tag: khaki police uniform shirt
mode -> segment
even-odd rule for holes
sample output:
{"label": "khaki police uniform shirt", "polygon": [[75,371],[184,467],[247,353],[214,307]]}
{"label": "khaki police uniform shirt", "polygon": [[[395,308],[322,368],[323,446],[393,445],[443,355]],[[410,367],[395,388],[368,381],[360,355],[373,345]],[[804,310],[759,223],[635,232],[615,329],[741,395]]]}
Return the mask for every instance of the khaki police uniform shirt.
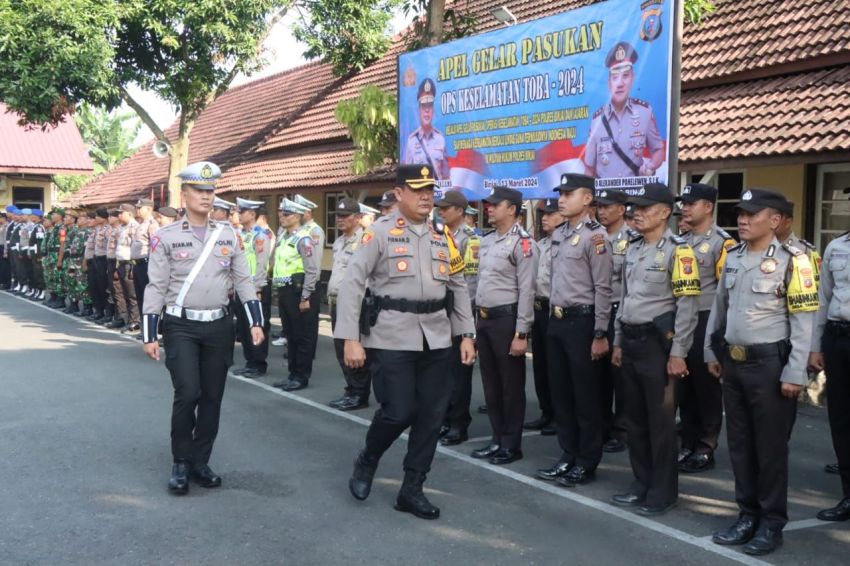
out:
{"label": "khaki police uniform shirt", "polygon": [[118,233],[115,256],[118,261],[127,261],[131,259],[132,255],[131,253],[133,241],[139,224],[133,218],[129,223],[122,225],[118,228]]}
{"label": "khaki police uniform shirt", "polygon": [[552,265],[552,286],[550,298],[550,308],[556,307],[594,306],[595,330],[608,331],[612,298],[611,280],[613,268],[610,244],[606,238],[607,233],[602,225],[586,217],[576,224],[564,223],[553,232],[551,245]]}
{"label": "khaki police uniform shirt", "polygon": [[[732,249],[728,254],[708,323],[704,347],[706,363],[719,361],[711,348],[711,334],[725,327],[725,339],[728,344],[748,346],[790,340],[792,348],[789,360],[782,372],[781,381],[801,385],[808,383],[807,365],[817,307],[817,293],[811,267],[803,267],[800,282],[792,283],[795,277],[792,261],[793,254],[800,254],[806,266],[810,265],[802,250],[781,245],[775,238],[766,251],[750,252],[745,243]],[[799,293],[810,296],[808,303],[810,309],[814,299],[814,309],[794,313],[789,306]]]}
{"label": "khaki police uniform shirt", "polygon": [[537,245],[528,233],[518,224],[514,224],[506,233],[500,235],[496,229],[481,239],[478,286],[475,300],[476,308],[489,308],[517,304],[516,332],[530,333],[534,318],[534,299],[539,253],[536,249]]}
{"label": "khaki police uniform shirt", "polygon": [[158,222],[154,218],[150,218],[138,224],[133,237],[131,248],[131,259],[136,260],[143,259],[147,259],[149,255],[150,245],[151,238],[159,228]]}
{"label": "khaki police uniform shirt", "polygon": [[120,228],[119,226],[108,225],[106,234],[107,240],[107,246],[106,257],[109,259],[116,259],[116,250]]}
{"label": "khaki police uniform shirt", "polygon": [[677,264],[676,249],[683,246],[683,251],[691,250],[685,241],[667,229],[659,241],[649,244],[641,236],[631,242],[626,253],[623,284],[623,293],[615,322],[614,346],[622,345],[622,324],[640,325],[653,322],[654,318],[675,310],[674,336],[670,355],[685,358],[693,342],[693,337],[698,321],[698,294],[681,294],[677,297],[674,292],[678,272],[682,279],[696,284],[688,288],[692,293],[694,288],[698,291],[698,266],[692,261],[687,273],[683,273]]}
{"label": "khaki police uniform shirt", "polygon": [[535,283],[535,297],[548,300],[550,295],[551,281],[551,236],[545,236],[538,241],[537,244],[539,255],[537,275]]}
{"label": "khaki police uniform shirt", "polygon": [[326,239],[324,231],[314,219],[312,219],[303,225],[303,227],[309,230],[310,237],[313,241],[314,247],[313,255],[316,256],[317,264],[320,270],[322,263],[325,244]]}
{"label": "khaki police uniform shirt", "polygon": [[[471,236],[479,237],[475,233],[473,229],[464,224],[452,234],[462,257],[466,258],[467,251],[470,241]],[[469,295],[471,301],[475,301],[475,295],[477,291],[478,279],[477,273],[474,275],[465,272],[464,277],[466,282]],[[479,239],[479,247],[480,245],[480,237]],[[479,252],[480,255],[480,247]]]}
{"label": "khaki police uniform shirt", "polygon": [[350,237],[346,237],[342,232],[336,239],[333,245],[333,264],[331,274],[327,286],[327,293],[328,297],[336,297],[343,283],[349,262],[353,254],[359,246],[363,235],[363,230],[358,228]]}
{"label": "khaki police uniform shirt", "polygon": [[683,234],[682,238],[686,240],[694,250],[698,261],[701,284],[701,293],[699,303],[699,311],[709,311],[713,305],[718,281],[721,276],[728,250],[738,244],[728,233],[713,224],[706,233],[701,234],[690,232]]}
{"label": "khaki police uniform shirt", "polygon": [[106,256],[108,246],[110,226],[107,224],[96,227],[95,232],[95,242],[94,253],[96,257],[102,256]]}
{"label": "khaki police uniform shirt", "polygon": [[[611,103],[606,104],[595,113],[591,125],[590,132],[585,152],[585,162],[587,166],[594,168],[597,178],[624,177],[637,176],[620,157],[614,149],[615,142],[637,167],[641,167],[647,148],[650,155],[663,147],[663,140],[652,109],[647,102],[631,97],[625,105],[622,115],[618,116]],[[603,116],[607,117],[613,138],[607,131],[602,120]]]}
{"label": "khaki police uniform shirt", "polygon": [[256,294],[241,241],[235,229],[230,223],[208,221],[203,241],[199,239],[190,225],[188,219],[184,218],[159,229],[151,240],[151,250],[148,268],[149,283],[146,288],[144,298],[144,314],[160,314],[164,307],[174,305],[183,284],[199,258],[206,244],[218,227],[222,227],[212,250],[185,297],[183,307],[192,310],[212,310],[226,307],[229,302],[228,291],[234,286],[240,297],[255,300]]}
{"label": "khaki police uniform shirt", "polygon": [[821,342],[827,321],[850,322],[850,231],[832,240],[827,246],[824,252],[819,289],[819,309],[816,319],[815,329],[811,348],[812,352],[823,352]]}
{"label": "khaki police uniform shirt", "polygon": [[447,158],[445,138],[440,131],[432,127],[429,133],[424,133],[421,126],[408,136],[403,163],[407,164],[429,164],[433,166],[437,178],[442,180],[449,179],[450,173]]}
{"label": "khaki police uniform shirt", "polygon": [[606,231],[606,238],[611,246],[612,254],[612,275],[611,279],[612,297],[612,303],[619,303],[622,296],[622,289],[623,275],[626,253],[628,249],[630,239],[637,236],[629,230],[628,226],[624,222],[620,229],[616,232],[611,234]]}
{"label": "khaki police uniform shirt", "polygon": [[86,238],[84,252],[84,259],[89,260],[94,259],[95,255],[96,228],[88,228]]}
{"label": "khaki police uniform shirt", "polygon": [[363,346],[370,348],[416,351],[422,351],[425,342],[431,350],[451,347],[452,336],[475,332],[469,298],[462,271],[450,275],[450,247],[442,224],[436,227],[433,223],[411,224],[402,214],[399,209],[387,216],[379,218],[365,231],[360,245],[349,261],[344,284],[338,292],[337,321],[334,338],[360,341],[359,318],[367,280],[373,296],[414,301],[442,300],[449,291],[453,293],[454,306],[450,317],[442,310],[427,314],[406,313],[392,310],[381,310],[369,336],[362,337]]}

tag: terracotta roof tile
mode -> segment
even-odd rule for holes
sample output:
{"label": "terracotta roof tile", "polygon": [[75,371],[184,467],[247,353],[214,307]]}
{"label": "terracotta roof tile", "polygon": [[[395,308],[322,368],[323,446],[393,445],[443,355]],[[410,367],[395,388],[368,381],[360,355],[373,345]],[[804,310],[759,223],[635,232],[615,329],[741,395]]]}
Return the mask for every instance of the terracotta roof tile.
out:
{"label": "terracotta roof tile", "polygon": [[73,119],[69,117],[55,127],[49,126],[45,128],[19,126],[20,115],[9,111],[5,104],[0,101],[0,171],[8,172],[45,174],[60,173],[92,173],[93,165],[86,146]]}

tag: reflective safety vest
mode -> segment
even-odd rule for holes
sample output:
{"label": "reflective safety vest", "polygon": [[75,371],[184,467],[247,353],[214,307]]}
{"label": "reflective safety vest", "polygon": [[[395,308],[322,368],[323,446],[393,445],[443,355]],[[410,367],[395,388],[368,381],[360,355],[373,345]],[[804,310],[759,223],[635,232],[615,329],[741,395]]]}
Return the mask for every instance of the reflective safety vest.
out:
{"label": "reflective safety vest", "polygon": [[302,258],[298,250],[298,243],[304,238],[310,238],[310,229],[303,227],[298,231],[287,238],[281,240],[275,251],[275,263],[273,273],[273,284],[277,286],[288,284],[294,275],[305,272]]}
{"label": "reflective safety vest", "polygon": [[257,266],[257,257],[254,245],[254,241],[256,234],[253,230],[249,231],[245,231],[243,230],[241,235],[242,237],[246,259],[248,263],[250,271],[252,277],[256,276]]}
{"label": "reflective safety vest", "polygon": [[480,237],[477,235],[470,234],[467,240],[465,253],[464,256],[464,276],[477,276],[479,268],[479,259]]}

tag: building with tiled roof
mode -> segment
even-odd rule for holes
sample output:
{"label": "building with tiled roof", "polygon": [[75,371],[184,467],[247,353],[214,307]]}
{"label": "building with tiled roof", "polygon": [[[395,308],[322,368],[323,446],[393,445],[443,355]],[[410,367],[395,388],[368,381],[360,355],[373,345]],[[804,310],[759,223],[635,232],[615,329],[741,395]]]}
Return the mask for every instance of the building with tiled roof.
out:
{"label": "building with tiled roof", "polygon": [[[734,231],[733,201],[744,186],[773,186],[797,202],[796,231],[822,245],[835,233],[850,229],[850,206],[840,190],[850,185],[850,31],[850,3],[837,0],[812,0],[802,4],[792,0],[718,0],[716,12],[697,25],[684,26],[679,145],[680,184],[696,178],[715,183],[721,191],[717,222]],[[344,127],[333,117],[337,102],[354,97],[369,83],[394,91],[397,80],[396,58],[404,46],[398,37],[392,51],[362,71],[334,82],[326,65],[313,64],[229,90],[202,114],[192,134],[190,160],[207,159],[224,162],[220,193],[248,193],[274,206],[283,195],[298,192],[320,204],[316,217],[330,228],[328,243],[333,242],[333,205],[343,192],[371,200],[392,185],[390,168],[359,177],[350,172],[353,149]],[[166,183],[167,162],[154,160],[146,146],[135,156],[85,189],[79,199],[86,204],[114,202],[156,192]],[[478,16],[480,33],[502,27],[490,12],[503,4],[522,22],[594,3],[589,0],[532,1],[470,0],[464,5]]]}
{"label": "building with tiled roof", "polygon": [[53,176],[60,174],[89,174],[93,172],[93,165],[86,146],[73,119],[69,118],[55,126],[37,127],[19,125],[20,115],[9,111],[4,103],[0,102],[0,209],[11,203],[20,207],[48,209],[53,206],[54,194]]}

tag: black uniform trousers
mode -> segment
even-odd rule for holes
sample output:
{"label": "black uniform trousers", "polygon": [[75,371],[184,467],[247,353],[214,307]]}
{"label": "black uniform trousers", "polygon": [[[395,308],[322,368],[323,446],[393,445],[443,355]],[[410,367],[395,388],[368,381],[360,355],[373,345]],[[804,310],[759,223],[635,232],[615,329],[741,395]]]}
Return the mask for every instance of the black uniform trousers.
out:
{"label": "black uniform trousers", "polygon": [[32,272],[32,286],[40,291],[45,289],[44,268],[42,261],[44,256],[35,256],[31,258]]}
{"label": "black uniform trousers", "polygon": [[453,384],[449,403],[444,421],[445,426],[466,432],[472,421],[470,410],[474,366],[463,364],[461,358],[460,347],[462,336],[455,336],[452,340],[452,362],[451,375]]}
{"label": "black uniform trousers", "polygon": [[850,336],[836,336],[830,335],[828,327],[822,341],[827,383],[827,406],[833,445],[837,457],[844,498],[850,497]]}
{"label": "black uniform trousers", "polygon": [[787,522],[788,446],[798,401],[782,396],[780,378],[784,364],[778,352],[773,355],[755,361],[735,362],[727,354],[723,362],[723,394],[726,417],[727,439],[731,463],[735,478],[735,494],[741,515],[755,518],[764,526],[782,530]]}
{"label": "black uniform trousers", "polygon": [[117,296],[115,285],[116,284],[115,275],[117,267],[117,259],[106,256],[106,276],[108,303],[112,305],[113,309],[113,315],[117,318],[122,308],[126,308],[125,306],[118,303],[123,303],[123,298]]}
{"label": "black uniform trousers", "polygon": [[601,380],[602,361],[592,361],[591,352],[595,322],[593,314],[559,318],[552,316],[549,321],[547,352],[549,364],[550,387],[559,444],[562,451],[561,461],[581,466],[591,472],[595,470],[602,458],[602,425]]}
{"label": "black uniform trousers", "polygon": [[[344,344],[345,340],[334,338],[334,343],[335,353],[346,383],[345,390],[345,396],[355,396],[365,401],[369,400],[371,389],[371,375],[369,367],[369,359],[371,356],[371,350],[367,351],[367,361],[362,368],[351,368],[347,366],[344,361]],[[330,311],[332,331],[335,329],[337,314],[337,305],[335,300],[330,300]]]}
{"label": "black uniform trousers", "polygon": [[547,338],[550,316],[548,299],[535,298],[534,307],[534,319],[532,329],[532,342],[533,354],[532,363],[534,375],[534,384],[540,410],[543,418],[552,421],[554,412],[549,382],[549,372],[547,352]]}
{"label": "black uniform trousers", "polygon": [[17,253],[17,263],[16,272],[20,281],[21,285],[32,286],[33,272],[31,259],[24,253]]}
{"label": "black uniform trousers", "polygon": [[132,279],[139,313],[144,312],[143,307],[144,295],[145,289],[149,281],[148,274],[148,259],[140,259],[138,260],[133,260],[132,267]]}
{"label": "black uniform trousers", "polygon": [[233,360],[234,336],[230,316],[211,322],[197,322],[166,315],[163,321],[163,332],[166,356],[165,364],[171,375],[174,392],[171,425],[171,443],[174,460],[202,464],[208,463],[219,426],[220,409],[225,387],[227,372]]}
{"label": "black uniform trousers", "polygon": [[85,259],[86,267],[86,271],[88,291],[91,298],[95,313],[102,314],[104,307],[104,298],[99,291],[98,286],[99,285],[98,276],[97,263],[95,258]]}
{"label": "black uniform trousers", "polygon": [[258,346],[253,344],[251,333],[251,323],[245,311],[244,302],[250,300],[255,300],[255,297],[240,298],[235,303],[234,308],[237,320],[237,329],[246,362],[246,367],[263,372],[267,371],[268,346],[271,327],[271,286],[265,285],[260,292],[260,300],[264,321],[263,329],[265,340]]}
{"label": "black uniform trousers", "polygon": [[10,285],[11,281],[11,272],[9,258],[5,256],[7,245],[0,245],[0,285],[6,286]]}
{"label": "black uniform trousers", "polygon": [[310,307],[307,311],[302,313],[298,308],[301,301],[302,285],[298,283],[294,283],[277,288],[278,296],[278,306],[288,332],[288,339],[287,346],[289,379],[305,384],[310,380],[318,333],[319,308],[318,299],[318,294],[314,292],[310,297]]}
{"label": "black uniform trousers", "polygon": [[516,331],[516,316],[506,316],[497,318],[477,318],[477,343],[484,394],[493,436],[493,443],[500,445],[504,449],[521,449],[522,433],[526,403],[526,365],[524,356],[510,356],[510,347]]}
{"label": "black uniform trousers", "polygon": [[697,453],[713,453],[717,447],[723,419],[722,385],[718,379],[709,374],[704,358],[704,348],[706,328],[710,311],[700,311],[693,344],[686,359],[689,375],[677,382],[677,397],[681,422],[681,447],[689,449]]}
{"label": "black uniform trousers", "polygon": [[627,433],[624,396],[621,369],[611,364],[611,356],[613,351],[614,323],[619,307],[619,303],[611,303],[612,308],[608,330],[609,346],[611,350],[607,356],[601,361],[602,367],[601,372],[601,392],[603,428],[603,442],[614,439],[625,442],[627,438]]}
{"label": "black uniform trousers", "polygon": [[622,373],[629,454],[635,480],[629,492],[645,497],[645,504],[649,506],[666,506],[678,498],[678,475],[675,421],[675,384],[668,376],[667,370],[668,354],[655,331],[649,331],[636,338],[622,335]]}
{"label": "black uniform trousers", "polygon": [[423,339],[423,351],[371,349],[369,361],[373,379],[375,397],[381,406],[375,413],[366,437],[366,453],[379,458],[406,429],[410,427],[407,453],[404,460],[404,470],[425,473],[429,472],[436,448],[439,432],[451,394],[452,382],[450,378],[451,348],[430,349]]}
{"label": "black uniform trousers", "polygon": [[[112,283],[111,277],[109,273],[108,261],[106,256],[95,256],[94,263],[96,274],[95,294],[99,297],[100,304],[104,310],[110,308]],[[95,302],[96,306],[99,303]]]}

